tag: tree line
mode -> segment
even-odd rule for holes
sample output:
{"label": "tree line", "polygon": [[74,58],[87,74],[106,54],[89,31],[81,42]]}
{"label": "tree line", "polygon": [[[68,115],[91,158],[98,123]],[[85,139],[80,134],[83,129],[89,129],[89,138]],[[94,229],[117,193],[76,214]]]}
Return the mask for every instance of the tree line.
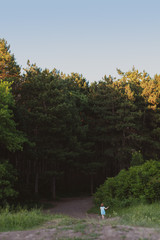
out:
{"label": "tree line", "polygon": [[109,76],[104,76],[100,81],[89,83],[81,74],[75,73],[67,75],[55,69],[51,70],[39,68],[36,64],[32,64],[28,61],[27,66],[22,75],[20,66],[16,62],[14,55],[10,52],[10,47],[5,39],[0,39],[0,199],[1,203],[11,200],[15,197],[19,198],[20,200],[31,199],[35,196],[54,198],[58,195],[68,194],[93,193],[98,186],[104,182],[106,178],[117,175],[123,169],[127,169],[133,164],[137,164],[152,159],[159,161],[160,146],[159,142],[160,138],[160,75],[156,75],[152,79],[146,71],[140,72],[134,68],[127,72],[123,72],[118,68],[119,79]]}

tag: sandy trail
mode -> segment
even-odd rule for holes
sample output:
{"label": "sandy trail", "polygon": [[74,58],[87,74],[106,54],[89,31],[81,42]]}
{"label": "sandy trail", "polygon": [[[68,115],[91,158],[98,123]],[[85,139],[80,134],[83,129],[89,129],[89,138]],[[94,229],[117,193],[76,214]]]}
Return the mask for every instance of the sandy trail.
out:
{"label": "sandy trail", "polygon": [[93,205],[93,198],[91,197],[81,197],[77,198],[65,198],[59,201],[60,202],[55,202],[55,207],[49,210],[52,213],[58,214],[62,214],[70,216],[76,218],[98,218],[100,217],[96,214],[87,214],[87,212]]}

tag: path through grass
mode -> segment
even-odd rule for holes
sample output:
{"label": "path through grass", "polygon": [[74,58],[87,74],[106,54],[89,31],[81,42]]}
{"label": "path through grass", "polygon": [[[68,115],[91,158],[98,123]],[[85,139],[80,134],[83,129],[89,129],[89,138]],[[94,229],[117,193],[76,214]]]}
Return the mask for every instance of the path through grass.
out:
{"label": "path through grass", "polygon": [[[149,230],[141,228],[137,228],[136,226],[159,228],[160,226],[160,220],[159,215],[160,207],[158,203],[155,203],[150,205],[146,204],[141,204],[121,209],[110,209],[107,213],[106,220],[102,220],[97,214],[97,218],[93,218],[79,219],[63,215],[57,214],[47,214],[39,209],[25,210],[27,209],[19,209],[19,211],[11,211],[7,208],[0,211],[0,231],[9,233],[4,233],[5,239],[10,240],[10,236],[12,235],[12,239],[17,240],[16,235],[16,231],[14,235],[14,233],[9,231],[25,230],[29,229],[30,231],[25,231],[21,232],[23,240],[29,236],[26,234],[32,234],[37,240],[38,237],[43,235],[43,239],[53,239],[53,236],[58,238],[56,239],[63,239],[70,240],[68,239],[81,240],[91,240],[102,239],[100,238],[103,234],[104,236],[103,240],[109,233],[114,234],[116,240],[128,237],[128,239],[134,240],[133,236],[139,234],[139,239],[147,239],[148,235],[153,237],[148,239],[160,239],[160,234],[153,229]],[[152,234],[157,234],[155,236]],[[34,228],[34,231],[31,230]]]}

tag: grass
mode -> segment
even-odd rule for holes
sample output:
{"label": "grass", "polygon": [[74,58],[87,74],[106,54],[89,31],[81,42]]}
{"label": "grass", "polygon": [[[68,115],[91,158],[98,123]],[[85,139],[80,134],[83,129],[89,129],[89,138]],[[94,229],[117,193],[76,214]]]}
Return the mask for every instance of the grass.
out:
{"label": "grass", "polygon": [[7,231],[11,231],[22,230],[31,229],[42,224],[43,223],[52,219],[53,218],[52,215],[43,214],[40,209],[31,209],[33,210],[20,209],[17,211],[10,210],[9,207],[4,208],[6,209],[1,209],[0,214],[0,232]]}
{"label": "grass", "polygon": [[[41,226],[46,229],[56,229],[57,234],[61,234],[63,239],[70,239],[64,237],[68,230],[72,230],[73,235],[71,239],[79,240],[77,239],[97,239],[101,231],[104,226],[109,225],[116,229],[118,225],[122,225],[139,226],[145,227],[160,228],[160,219],[159,215],[160,209],[160,203],[154,203],[152,204],[144,204],[134,205],[126,208],[112,209],[112,208],[107,212],[105,220],[97,219],[77,219],[62,215],[58,214],[59,215],[49,214],[45,214],[39,209],[34,209],[28,210],[20,208],[16,211],[11,210],[8,206],[4,209],[0,210],[0,232],[5,231],[12,231],[32,229],[36,227]],[[76,239],[74,234],[79,233]],[[125,238],[125,236],[121,236]]]}
{"label": "grass", "polygon": [[[121,208],[115,208],[111,209],[111,207],[106,213],[106,219],[109,219],[114,218],[115,224],[115,225],[119,224],[135,226],[150,227],[156,228],[160,228],[160,219],[159,215],[160,209],[160,203],[158,202],[156,203],[149,204],[145,203],[135,204],[129,207]],[[97,207],[93,207],[90,211],[90,212],[95,213],[99,213],[99,208]]]}
{"label": "grass", "polygon": [[77,232],[85,233],[85,228],[86,230],[87,225],[82,223],[79,223],[74,226],[74,231]]}
{"label": "grass", "polygon": [[86,222],[85,220],[77,219],[66,216],[63,216],[63,217],[59,223],[58,222],[58,226],[59,226],[63,227],[63,230],[73,229],[74,232],[79,232],[84,233],[85,231],[86,226],[87,226],[85,222]]}
{"label": "grass", "polygon": [[[88,237],[90,238],[86,237],[75,237],[71,238],[65,237],[64,238],[60,238],[57,240],[94,240],[95,238],[94,238],[90,237],[92,238]],[[99,239],[97,237],[99,237],[99,235],[96,235],[96,236],[96,240]]]}
{"label": "grass", "polygon": [[154,203],[152,204],[141,204],[133,206],[128,207],[128,208],[121,209],[117,212],[118,213],[114,212],[114,216],[116,216],[116,215],[120,217],[120,223],[125,225],[129,225],[147,227],[160,228],[160,219],[159,215],[160,209],[160,204],[158,203]]}

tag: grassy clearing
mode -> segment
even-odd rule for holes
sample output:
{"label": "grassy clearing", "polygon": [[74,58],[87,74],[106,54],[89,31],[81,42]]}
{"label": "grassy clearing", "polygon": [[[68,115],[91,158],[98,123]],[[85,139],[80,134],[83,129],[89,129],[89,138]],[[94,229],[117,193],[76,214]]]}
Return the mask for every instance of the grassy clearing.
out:
{"label": "grassy clearing", "polygon": [[[115,208],[107,210],[106,215],[106,219],[110,220],[111,218],[116,219],[112,221],[115,225],[118,224],[129,225],[134,226],[151,227],[156,228],[160,228],[160,219],[159,215],[160,209],[160,203],[145,204],[140,203],[142,204],[136,204],[129,207],[121,208]],[[94,207],[88,212],[97,213],[99,214],[99,207]]]}
{"label": "grassy clearing", "polygon": [[[11,211],[9,207],[0,211],[0,232],[24,230],[28,230],[39,227],[40,226],[44,229],[56,229],[56,234],[62,236],[58,239],[70,240],[68,239],[77,240],[96,240],[98,235],[95,227],[92,223],[82,219],[78,219],[72,218],[68,216],[62,215],[56,215],[52,214],[52,215],[45,214],[39,209],[34,209],[28,210],[24,209],[20,209],[16,211]],[[70,229],[73,235],[71,238],[65,237],[65,236]],[[91,232],[87,233],[88,229],[88,228],[92,228]],[[78,234],[78,236],[77,237],[74,235]],[[40,232],[36,233],[40,235]]]}
{"label": "grassy clearing", "polygon": [[[45,214],[39,209],[34,209],[28,210],[24,209],[20,209],[16,211],[12,211],[8,208],[0,210],[0,232],[5,231],[12,231],[32,229],[36,227],[41,226],[46,229],[56,229],[57,233],[65,232],[71,229],[73,233],[78,233],[82,235],[80,239],[85,239],[87,231],[87,239],[96,239],[103,227],[107,225],[111,225],[114,229],[119,225],[141,226],[144,227],[160,228],[160,219],[159,215],[160,209],[160,203],[155,203],[153,204],[141,204],[119,209],[111,209],[107,211],[106,218],[104,221],[100,219],[77,219],[62,215]],[[99,213],[99,209],[97,207],[97,213]]]}

